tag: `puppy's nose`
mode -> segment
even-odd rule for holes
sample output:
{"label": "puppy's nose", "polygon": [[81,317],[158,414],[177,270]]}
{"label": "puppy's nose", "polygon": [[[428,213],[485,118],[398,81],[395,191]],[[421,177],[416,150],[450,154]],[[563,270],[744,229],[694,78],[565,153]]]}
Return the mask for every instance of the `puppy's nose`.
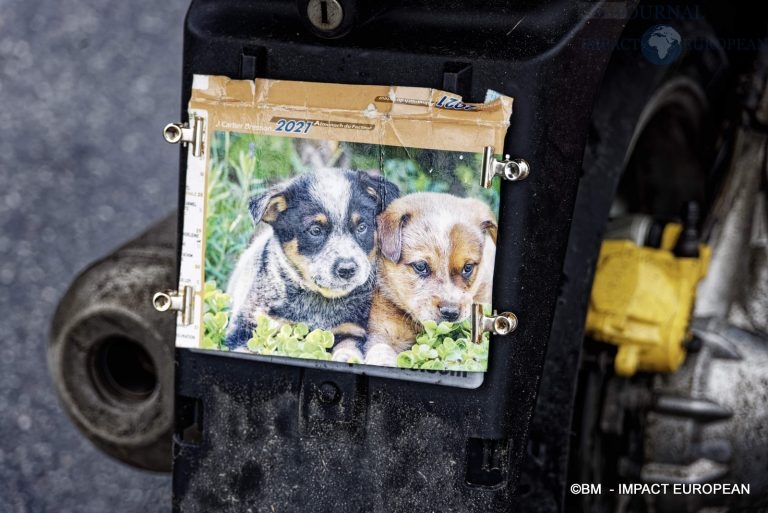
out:
{"label": "puppy's nose", "polygon": [[460,310],[457,305],[439,305],[438,309],[441,316],[445,321],[452,322],[456,321],[459,318]]}
{"label": "puppy's nose", "polygon": [[336,262],[333,269],[334,274],[338,276],[339,278],[347,280],[353,277],[356,273],[358,268],[357,264],[353,261],[348,259],[343,259]]}

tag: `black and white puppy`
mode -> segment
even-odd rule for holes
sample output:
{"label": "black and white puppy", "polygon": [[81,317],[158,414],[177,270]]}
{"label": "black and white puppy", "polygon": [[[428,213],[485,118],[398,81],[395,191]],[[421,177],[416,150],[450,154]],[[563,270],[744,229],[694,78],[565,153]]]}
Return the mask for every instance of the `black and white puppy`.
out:
{"label": "black and white puppy", "polygon": [[251,199],[249,207],[254,223],[265,225],[240,258],[230,279],[227,291],[233,302],[232,318],[225,343],[231,350],[245,345],[255,328],[258,315],[263,314],[278,320],[306,323],[310,329],[331,330],[335,336],[333,359],[343,362],[355,357],[361,360],[376,273],[377,249],[376,218],[399,193],[398,187],[386,180],[360,171],[325,168],[290,179]]}

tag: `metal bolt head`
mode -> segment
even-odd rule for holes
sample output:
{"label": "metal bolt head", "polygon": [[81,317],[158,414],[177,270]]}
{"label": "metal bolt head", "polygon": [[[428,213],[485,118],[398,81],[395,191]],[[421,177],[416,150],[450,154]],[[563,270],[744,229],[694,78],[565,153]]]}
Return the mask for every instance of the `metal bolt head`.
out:
{"label": "metal bolt head", "polygon": [[309,0],[307,7],[307,17],[314,27],[322,31],[332,31],[339,27],[343,20],[344,13],[341,4],[336,0]]}
{"label": "metal bolt head", "polygon": [[317,390],[317,395],[318,399],[321,403],[328,404],[332,404],[338,401],[340,396],[340,392],[338,388],[334,383],[326,381],[321,384]]}

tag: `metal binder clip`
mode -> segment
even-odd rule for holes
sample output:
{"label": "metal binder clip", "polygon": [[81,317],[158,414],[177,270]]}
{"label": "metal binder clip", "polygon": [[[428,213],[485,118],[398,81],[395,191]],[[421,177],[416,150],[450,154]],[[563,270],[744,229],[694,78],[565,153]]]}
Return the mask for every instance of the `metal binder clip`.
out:
{"label": "metal binder clip", "polygon": [[194,115],[190,123],[181,124],[179,123],[170,123],[166,125],[163,131],[163,137],[168,143],[175,144],[181,143],[185,145],[192,144],[192,152],[193,156],[198,157],[202,156],[203,150],[203,135],[204,121],[202,117]]}
{"label": "metal binder clip", "polygon": [[168,290],[155,293],[152,300],[154,308],[159,312],[172,311],[177,311],[180,315],[182,325],[191,325],[194,308],[194,289],[190,286],[186,286],[179,290]]}
{"label": "metal binder clip", "polygon": [[483,334],[487,331],[495,335],[506,335],[512,332],[517,328],[518,322],[517,316],[511,312],[503,312],[498,314],[494,311],[492,316],[486,316],[483,311],[483,304],[473,304],[471,314],[472,340],[476,345],[482,343]]}
{"label": "metal binder clip", "polygon": [[511,159],[509,155],[505,155],[504,160],[498,161],[494,158],[494,148],[490,146],[486,146],[483,153],[482,174],[482,184],[485,189],[491,187],[493,178],[499,176],[508,181],[519,181],[524,179],[529,175],[530,167],[526,160],[522,159]]}

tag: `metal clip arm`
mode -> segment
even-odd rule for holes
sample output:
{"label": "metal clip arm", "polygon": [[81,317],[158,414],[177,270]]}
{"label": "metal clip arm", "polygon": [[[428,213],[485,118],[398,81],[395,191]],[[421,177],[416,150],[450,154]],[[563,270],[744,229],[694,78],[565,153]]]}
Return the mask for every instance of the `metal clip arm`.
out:
{"label": "metal clip arm", "polygon": [[160,312],[171,311],[178,311],[183,325],[191,325],[194,308],[194,298],[195,296],[193,287],[189,286],[185,286],[180,290],[168,290],[155,293],[152,300],[155,310]]}
{"label": "metal clip arm", "polygon": [[486,316],[483,311],[483,304],[473,304],[471,314],[472,339],[475,344],[482,343],[483,333],[488,332],[497,335],[506,335],[512,332],[517,328],[518,322],[517,316],[511,312],[504,312],[497,314],[495,310],[491,316]]}
{"label": "metal clip arm", "polygon": [[163,137],[168,143],[175,144],[181,143],[185,145],[191,143],[193,156],[198,157],[202,156],[203,142],[203,132],[204,122],[202,117],[198,116],[194,116],[191,121],[191,127],[189,123],[182,124],[180,123],[170,123],[166,125],[163,131]]}
{"label": "metal clip arm", "polygon": [[490,146],[486,146],[483,153],[482,174],[481,180],[484,188],[491,188],[493,177],[498,176],[508,181],[519,181],[524,179],[530,174],[530,167],[527,161],[523,159],[511,159],[509,155],[505,155],[504,160],[498,161],[494,158],[494,148]]}

